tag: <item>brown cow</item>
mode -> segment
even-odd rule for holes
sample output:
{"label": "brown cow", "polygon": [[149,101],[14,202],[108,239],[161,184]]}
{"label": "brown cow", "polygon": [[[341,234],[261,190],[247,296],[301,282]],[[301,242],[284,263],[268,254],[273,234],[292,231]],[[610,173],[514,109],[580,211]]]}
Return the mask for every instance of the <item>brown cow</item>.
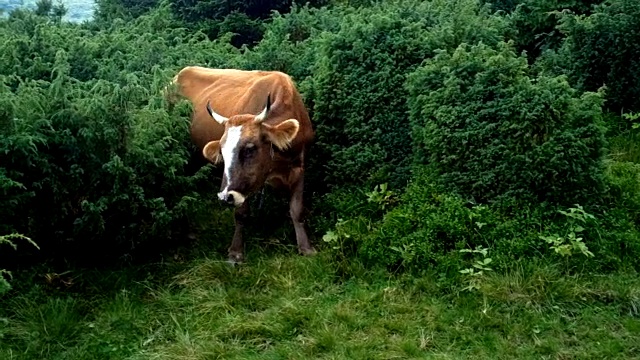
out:
{"label": "brown cow", "polygon": [[313,140],[314,134],[308,113],[291,78],[284,73],[273,71],[247,71],[231,69],[213,69],[191,66],[181,70],[173,80],[180,94],[190,100],[194,108],[191,124],[191,137],[193,142],[206,159],[213,164],[225,163],[220,191],[217,195],[220,201],[235,207],[235,231],[231,245],[228,250],[230,262],[236,263],[244,261],[242,231],[249,212],[247,198],[262,188],[265,183],[276,188],[284,188],[290,192],[290,213],[294,226],[299,252],[308,255],[315,253],[306,233],[302,220],[304,175],[304,157],[307,145]]}

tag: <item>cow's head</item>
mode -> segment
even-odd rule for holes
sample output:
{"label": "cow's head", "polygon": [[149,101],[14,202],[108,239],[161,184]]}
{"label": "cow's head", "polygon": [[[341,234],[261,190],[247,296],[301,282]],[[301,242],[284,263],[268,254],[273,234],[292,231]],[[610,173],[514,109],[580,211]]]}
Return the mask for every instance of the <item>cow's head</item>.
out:
{"label": "cow's head", "polygon": [[294,119],[290,119],[273,126],[264,122],[269,115],[270,105],[270,97],[269,95],[264,109],[259,115],[247,114],[235,115],[229,118],[216,113],[212,108],[210,102],[207,103],[207,111],[215,121],[225,126],[224,134],[219,141],[212,141],[206,144],[203,150],[204,157],[214,164],[224,161],[224,172],[220,191],[217,197],[224,203],[237,206],[242,205],[247,197],[258,190],[264,183],[268,174],[271,169],[274,147],[284,150],[290,146],[299,129],[299,122]]}

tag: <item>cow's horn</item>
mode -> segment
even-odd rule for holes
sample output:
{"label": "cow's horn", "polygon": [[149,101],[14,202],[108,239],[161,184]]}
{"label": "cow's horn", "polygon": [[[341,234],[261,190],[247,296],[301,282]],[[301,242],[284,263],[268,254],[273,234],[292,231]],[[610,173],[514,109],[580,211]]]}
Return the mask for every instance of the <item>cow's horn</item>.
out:
{"label": "cow's horn", "polygon": [[262,112],[255,117],[255,121],[259,123],[263,121],[267,118],[271,105],[270,96],[270,92],[267,97],[266,105]]}
{"label": "cow's horn", "polygon": [[210,101],[208,101],[207,104],[207,109],[212,118],[216,120],[218,123],[223,124],[228,120],[228,118],[218,114],[213,110],[210,104]]}

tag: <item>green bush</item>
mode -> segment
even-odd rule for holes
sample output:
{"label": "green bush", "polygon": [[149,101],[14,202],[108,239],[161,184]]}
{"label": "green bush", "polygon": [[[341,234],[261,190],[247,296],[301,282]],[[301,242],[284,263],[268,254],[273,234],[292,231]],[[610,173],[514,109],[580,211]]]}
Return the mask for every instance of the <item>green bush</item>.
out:
{"label": "green bush", "polygon": [[406,270],[417,271],[438,265],[443,269],[451,261],[445,257],[453,250],[465,248],[474,244],[480,245],[482,241],[478,224],[487,222],[484,207],[468,206],[460,197],[442,192],[430,176],[417,175],[402,198],[402,204],[385,215],[381,223],[369,236],[362,240],[358,251],[367,264],[380,264],[392,269],[402,268]]}
{"label": "green bush", "polygon": [[[264,19],[268,19],[274,11],[281,14],[287,13],[297,6],[295,2],[281,0],[275,1],[233,0],[224,1],[214,0],[170,0],[169,4],[172,12],[177,19],[190,29],[204,32],[213,40],[228,31],[236,33],[233,41],[236,46],[251,45],[261,38]],[[302,3],[307,5],[316,7],[328,5],[329,1],[325,0],[313,0]]]}
{"label": "green bush", "polygon": [[409,83],[411,118],[414,129],[417,162],[431,164],[440,172],[440,183],[468,198],[481,202],[507,198],[532,199],[568,205],[578,203],[584,204],[601,194],[603,187],[601,158],[604,144],[603,131],[601,125],[601,94],[593,93],[580,94],[569,86],[563,77],[550,77],[542,75],[535,78],[529,77],[526,59],[516,56],[508,44],[503,43],[496,51],[485,45],[472,46],[462,45],[451,54],[443,52],[412,74]]}
{"label": "green bush", "polygon": [[391,2],[361,9],[344,17],[338,32],[325,34],[317,50],[319,54],[308,98],[317,130],[317,139],[314,151],[315,156],[310,162],[311,172],[326,174],[312,183],[316,186],[341,187],[350,184],[366,184],[370,186],[387,181],[394,188],[405,185],[409,178],[412,150],[406,100],[408,95],[404,85],[407,76],[426,58],[433,56],[437,49],[451,49],[463,42],[476,43],[481,41],[492,44],[502,39],[503,20],[488,14],[488,8],[479,8],[475,1],[460,0],[455,2],[441,1],[422,2],[410,1]]}
{"label": "green bush", "polygon": [[502,5],[511,6],[516,5],[511,13],[507,16],[514,32],[514,38],[518,51],[526,51],[529,61],[532,62],[541,54],[546,50],[553,49],[558,49],[563,43],[565,36],[557,27],[561,20],[562,14],[569,13],[579,15],[590,14],[593,5],[601,3],[604,0],[521,0],[516,4],[509,4],[508,2]]}
{"label": "green bush", "polygon": [[84,259],[110,254],[119,255],[153,242],[155,246],[183,231],[184,222],[203,209],[216,190],[210,166],[191,176],[184,171],[191,147],[188,130],[189,106],[183,103],[169,111],[165,110],[162,89],[181,66],[188,64],[214,65],[232,64],[236,54],[228,45],[206,41],[199,35],[172,28],[165,9],[159,9],[129,24],[115,23],[109,30],[93,33],[73,24],[50,24],[43,18],[24,12],[0,23],[0,40],[4,65],[0,71],[0,94],[2,134],[0,138],[0,177],[2,196],[0,230],[4,233],[23,233],[42,245],[44,255],[81,255]]}
{"label": "green bush", "polygon": [[579,88],[590,91],[594,91],[605,84],[607,88],[607,96],[606,109],[616,113],[634,111],[640,111],[640,30],[640,2],[633,0],[610,0],[594,8],[594,12],[589,16],[565,16],[560,29],[568,36],[563,48],[562,59],[565,67],[569,69],[572,77]]}
{"label": "green bush", "polygon": [[517,5],[523,2],[525,0],[481,0],[482,3],[486,4],[490,4],[492,10],[496,11],[500,11],[510,13],[515,10]]}
{"label": "green bush", "polygon": [[[164,110],[151,108],[127,110],[126,106],[135,106],[136,101],[149,95],[134,83],[123,87],[105,81],[89,82],[80,86],[71,86],[72,79],[62,73],[50,83],[27,83],[19,87],[16,93],[14,118],[9,122],[15,130],[0,141],[0,160],[5,173],[16,186],[8,189],[13,202],[2,212],[8,212],[2,221],[21,232],[29,234],[50,251],[53,241],[67,243],[71,240],[85,240],[74,248],[92,246],[96,251],[98,243],[116,248],[128,242],[140,243],[148,239],[166,236],[174,221],[187,213],[188,208],[196,204],[193,182],[181,172],[188,154],[186,145],[188,130],[186,123],[177,124]],[[129,249],[136,245],[132,244],[124,248]]]}
{"label": "green bush", "polygon": [[313,76],[315,65],[319,58],[318,43],[323,33],[334,33],[340,28],[341,20],[349,12],[349,8],[332,9],[324,8],[300,7],[294,4],[289,14],[275,14],[269,23],[265,24],[265,31],[263,39],[254,47],[246,50],[243,54],[241,67],[250,70],[260,70],[265,69],[285,72],[293,78],[301,88],[301,92],[305,95],[304,88],[308,79]]}
{"label": "green bush", "polygon": [[93,21],[106,24],[118,18],[129,20],[139,17],[148,12],[159,4],[160,0],[96,0],[95,2],[96,8],[93,15]]}
{"label": "green bush", "polygon": [[[369,267],[383,266],[389,270],[414,273],[435,272],[448,282],[458,278],[470,259],[491,265],[492,270],[503,271],[511,268],[516,261],[544,260],[561,263],[566,272],[588,270],[595,271],[614,271],[624,267],[639,268],[640,243],[633,213],[628,206],[607,207],[605,212],[598,206],[586,209],[578,204],[559,207],[548,204],[530,203],[514,199],[486,205],[470,202],[438,185],[438,174],[427,166],[414,171],[413,180],[399,199],[399,205],[386,212],[381,218],[371,217],[365,209],[361,214],[338,219],[324,236],[323,241],[339,263],[357,258]],[[632,181],[638,177],[637,168],[632,171],[617,169],[623,173],[613,176],[614,182],[627,189],[636,188]],[[465,255],[468,251],[477,255]],[[482,259],[476,253],[483,253]]]}
{"label": "green bush", "polygon": [[360,257],[368,266],[383,266],[389,269],[416,272],[434,269],[454,276],[460,269],[462,256],[458,250],[482,248],[488,248],[497,268],[506,268],[516,259],[525,257],[533,258],[544,252],[546,247],[543,241],[538,238],[539,231],[553,228],[553,223],[548,220],[553,209],[521,203],[512,204],[508,206],[482,205],[466,201],[458,195],[447,192],[436,182],[437,174],[428,167],[415,170],[413,180],[399,199],[399,205],[386,212],[380,220],[374,222],[365,214],[339,220],[334,230],[329,231],[324,239],[339,257],[347,255]]}

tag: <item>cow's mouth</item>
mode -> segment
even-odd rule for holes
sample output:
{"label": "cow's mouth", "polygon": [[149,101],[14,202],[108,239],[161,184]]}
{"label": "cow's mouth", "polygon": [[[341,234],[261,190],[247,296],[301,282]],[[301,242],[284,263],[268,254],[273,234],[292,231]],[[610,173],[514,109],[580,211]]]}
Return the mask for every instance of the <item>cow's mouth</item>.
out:
{"label": "cow's mouth", "polygon": [[242,205],[245,201],[246,197],[240,193],[232,190],[233,191],[223,191],[219,193],[218,192],[218,197],[221,202],[226,205],[238,207]]}

